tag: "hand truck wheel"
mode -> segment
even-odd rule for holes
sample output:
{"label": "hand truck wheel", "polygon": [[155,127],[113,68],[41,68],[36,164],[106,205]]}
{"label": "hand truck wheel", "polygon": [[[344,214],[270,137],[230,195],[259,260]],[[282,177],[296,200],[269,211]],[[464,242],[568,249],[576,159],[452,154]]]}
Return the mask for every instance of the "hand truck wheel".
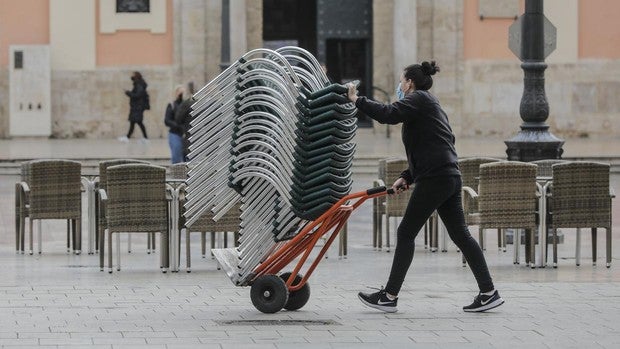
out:
{"label": "hand truck wheel", "polygon": [[[305,283],[303,287],[296,291],[289,292],[288,299],[283,308],[291,311],[297,310],[301,308],[306,304],[309,299],[310,295],[310,288],[308,283]],[[292,272],[287,272],[280,275],[280,277],[286,283]],[[304,275],[297,274],[293,282],[293,286],[297,284],[302,280],[303,276]]]}
{"label": "hand truck wheel", "polygon": [[264,275],[259,277],[252,283],[250,295],[253,305],[260,311],[264,313],[275,313],[281,310],[286,304],[289,296],[286,284],[281,278],[276,275]]}

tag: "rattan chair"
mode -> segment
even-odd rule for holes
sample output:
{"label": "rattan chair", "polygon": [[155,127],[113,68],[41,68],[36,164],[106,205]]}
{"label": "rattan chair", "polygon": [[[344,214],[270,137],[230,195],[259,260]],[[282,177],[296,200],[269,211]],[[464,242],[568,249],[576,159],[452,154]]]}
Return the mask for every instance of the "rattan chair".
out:
{"label": "rattan chair", "polygon": [[610,268],[612,255],[611,245],[612,227],[612,219],[611,200],[615,196],[610,188],[610,164],[591,162],[568,162],[570,163],[553,164],[552,169],[552,180],[547,196],[547,203],[548,213],[547,225],[553,232],[553,268],[557,267],[557,228],[577,228],[576,235],[577,240],[576,247],[576,265],[580,265],[580,228],[591,228],[592,238],[592,256],[593,264],[596,265],[597,253],[597,228],[606,228],[606,266]]}
{"label": "rattan chair", "polygon": [[[118,264],[117,271],[121,269],[120,252],[120,237],[117,233],[160,233],[160,244],[162,252],[160,258],[160,266],[165,274],[169,265],[168,250],[168,242],[169,202],[171,198],[166,191],[166,168],[145,164],[126,164],[107,167],[106,189],[98,189],[101,200],[100,215],[105,218],[108,238],[108,262],[109,272],[112,273],[112,238],[113,234],[117,234],[117,254]],[[105,246],[105,234],[100,230],[99,238],[100,248],[100,267],[103,271]]]}
{"label": "rattan chair", "polygon": [[[513,161],[504,161],[484,164],[480,165],[478,193],[468,187],[464,187],[464,196],[468,196],[467,200],[477,200],[479,212],[468,214],[468,218],[472,225],[479,225],[480,242],[484,242],[484,229],[497,229],[516,228],[513,241],[515,249],[514,263],[519,265],[519,247],[520,237],[518,228],[526,230],[526,262],[534,268],[534,249],[535,243],[534,232],[537,228],[537,206],[539,195],[536,179],[537,165]],[[465,262],[463,257],[463,266]]]}
{"label": "rattan chair", "polygon": [[[107,190],[107,169],[112,166],[135,163],[140,164],[150,164],[146,161],[133,159],[114,159],[112,160],[99,161],[99,180],[95,187],[95,192],[97,193],[99,189]],[[100,234],[100,230],[106,230],[106,220],[102,217],[99,216],[99,210],[98,206],[100,201],[96,195],[95,200],[95,211],[97,218],[95,219],[96,225],[96,231]],[[155,250],[155,236],[153,235],[147,237],[147,253],[149,254]],[[128,239],[128,253],[131,253],[131,235]],[[95,241],[95,250],[99,250],[98,243],[98,238]]]}
{"label": "rattan chair", "polygon": [[560,163],[566,163],[566,161],[561,159],[546,159],[542,160],[538,160],[530,162],[533,164],[536,164],[538,167],[537,177],[552,177],[552,165]]}
{"label": "rattan chair", "polygon": [[[179,223],[179,229],[185,228],[186,238],[186,261],[187,273],[191,272],[191,243],[190,232],[201,232],[201,245],[202,257],[206,258],[206,233],[210,233],[211,245],[212,249],[216,247],[217,233],[222,233],[223,247],[228,247],[228,233],[233,232],[234,246],[238,246],[238,232],[240,228],[241,203],[238,203],[216,222],[212,219],[214,215],[209,211],[205,213],[195,222],[190,226],[185,226],[184,207],[181,208]],[[168,172],[168,177],[178,179],[187,179],[189,169],[186,163],[179,163],[170,166]],[[180,199],[185,200],[182,196]]]}
{"label": "rattan chair", "polygon": [[24,253],[25,231],[25,219],[29,218],[29,253],[33,255],[33,221],[38,220],[38,253],[42,254],[42,236],[41,221],[45,219],[62,219],[67,220],[67,251],[71,249],[71,239],[74,253],[81,254],[81,164],[75,161],[65,160],[34,160],[22,164],[21,171],[21,181],[16,184],[16,248],[18,252]]}
{"label": "rattan chair", "polygon": [[[462,186],[470,188],[475,191],[478,191],[479,175],[480,165],[489,163],[499,162],[503,160],[487,157],[474,157],[470,158],[458,159],[458,164],[462,179]],[[479,212],[478,207],[478,202],[470,196],[463,195],[463,207],[465,215],[465,221],[467,225],[475,225],[471,217],[473,217]],[[506,249],[503,229],[498,229],[498,248],[503,250],[505,253]],[[481,236],[479,239],[482,249],[486,251],[486,246]]]}

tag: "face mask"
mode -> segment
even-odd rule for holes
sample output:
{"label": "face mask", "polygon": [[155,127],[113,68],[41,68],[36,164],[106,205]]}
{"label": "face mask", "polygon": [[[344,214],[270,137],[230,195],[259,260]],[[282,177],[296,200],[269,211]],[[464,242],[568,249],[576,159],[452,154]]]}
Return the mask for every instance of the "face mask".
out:
{"label": "face mask", "polygon": [[405,94],[402,89],[401,87],[401,83],[399,83],[396,89],[396,93],[398,100],[402,100],[405,96]]}

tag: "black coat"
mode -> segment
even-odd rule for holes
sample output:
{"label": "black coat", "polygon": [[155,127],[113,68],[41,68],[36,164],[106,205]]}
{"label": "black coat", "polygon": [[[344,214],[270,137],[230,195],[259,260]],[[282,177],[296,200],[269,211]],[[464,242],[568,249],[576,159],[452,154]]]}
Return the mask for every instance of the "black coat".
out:
{"label": "black coat", "polygon": [[389,105],[376,102],[360,96],[356,102],[356,106],[371,118],[383,124],[395,124],[402,123],[402,139],[410,167],[400,175],[410,184],[424,178],[446,175],[460,175],[457,154],[455,148],[455,138],[448,121],[448,117],[441,107],[436,97],[427,91],[415,91],[404,98]]}
{"label": "black coat", "polygon": [[146,93],[147,83],[142,80],[139,81],[133,81],[133,89],[130,91],[125,91],[126,95],[130,97],[130,108],[128,120],[134,122],[142,122],[143,118],[144,110],[146,109],[146,105],[147,91]]}

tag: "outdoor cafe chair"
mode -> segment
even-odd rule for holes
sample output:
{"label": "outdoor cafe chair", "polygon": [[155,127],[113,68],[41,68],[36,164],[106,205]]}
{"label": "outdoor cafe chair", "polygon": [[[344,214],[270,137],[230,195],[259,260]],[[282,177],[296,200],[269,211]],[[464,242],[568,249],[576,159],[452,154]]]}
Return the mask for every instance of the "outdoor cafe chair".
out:
{"label": "outdoor cafe chair", "polygon": [[[457,160],[462,179],[462,187],[468,187],[475,191],[478,191],[480,165],[488,163],[498,162],[503,160],[487,157],[472,157]],[[474,225],[473,218],[478,211],[478,201],[471,196],[462,195],[465,217],[465,221],[467,225]],[[506,249],[503,231],[498,228],[498,248],[503,250],[505,253]],[[482,249],[486,251],[486,246],[481,235],[479,237],[480,244]]]}
{"label": "outdoor cafe chair", "polygon": [[[481,244],[484,240],[484,229],[499,229],[516,228],[513,240],[515,250],[514,263],[519,264],[520,229],[525,229],[526,245],[526,263],[530,263],[534,267],[534,251],[535,244],[534,233],[537,228],[537,206],[539,194],[538,190],[539,186],[536,181],[537,165],[515,161],[504,161],[484,164],[480,165],[478,193],[468,187],[463,187],[464,200],[477,200],[479,210],[475,213],[469,213],[468,218],[472,225],[478,225]],[[466,262],[463,256],[463,266]]]}
{"label": "outdoor cafe chair", "polygon": [[[238,233],[241,222],[240,218],[241,212],[239,202],[229,210],[229,211],[216,221],[213,220],[214,214],[209,210],[203,213],[201,217],[190,226],[186,226],[186,221],[183,214],[185,210],[181,207],[179,223],[179,229],[184,228],[186,233],[186,261],[187,273],[191,272],[191,250],[190,241],[191,243],[190,232],[201,232],[201,245],[202,257],[206,258],[206,233],[210,233],[211,245],[211,249],[216,248],[216,238],[217,233],[222,233],[224,249],[228,247],[228,233],[233,232],[234,246],[238,246]],[[169,178],[186,180],[188,176],[188,167],[187,163],[177,163],[169,167]],[[185,201],[185,199],[181,194],[180,201]]]}
{"label": "outdoor cafe chair", "polygon": [[597,253],[597,228],[606,228],[606,266],[610,268],[612,256],[612,207],[611,200],[615,196],[610,187],[610,164],[590,162],[569,162],[552,165],[552,182],[548,184],[547,202],[548,212],[547,225],[553,232],[553,267],[557,268],[557,228],[576,228],[576,265],[580,266],[580,256],[581,228],[591,228],[592,242],[592,255],[593,265],[596,265]]}
{"label": "outdoor cafe chair", "polygon": [[49,219],[60,219],[67,220],[67,250],[70,251],[71,240],[75,254],[81,254],[81,220],[82,216],[81,209],[81,163],[74,161],[53,159],[49,160],[36,160],[23,163],[21,167],[21,181],[16,184],[16,247],[18,251],[24,252],[25,231],[25,219],[29,218],[29,253],[33,255],[33,223],[36,219],[39,223],[38,230],[38,253],[42,254],[42,236],[41,221]]}
{"label": "outdoor cafe chair", "polygon": [[[95,213],[98,218],[95,218],[97,235],[101,233],[99,229],[104,230],[106,229],[106,221],[104,217],[99,216],[99,210],[98,206],[100,201],[97,196],[98,190],[99,189],[107,190],[107,169],[112,166],[135,163],[142,164],[149,164],[148,161],[133,159],[113,159],[111,160],[99,161],[99,180],[95,186]],[[155,250],[155,235],[150,235],[147,239],[147,253],[149,254]],[[131,253],[131,236],[128,239],[128,253]],[[98,250],[98,239],[95,239],[95,249]]]}
{"label": "outdoor cafe chair", "polygon": [[[112,235],[117,233],[117,251],[118,269],[120,272],[120,233],[145,233],[149,234],[160,233],[160,244],[161,248],[160,263],[163,272],[166,273],[169,263],[168,253],[169,211],[169,202],[171,198],[166,189],[166,168],[145,164],[126,164],[107,167],[106,189],[99,189],[100,205],[100,217],[105,218],[108,241],[108,262],[109,272],[112,273],[113,252],[112,245]],[[105,239],[105,231],[100,230],[99,238],[100,254],[100,267],[103,272],[104,265]]]}

